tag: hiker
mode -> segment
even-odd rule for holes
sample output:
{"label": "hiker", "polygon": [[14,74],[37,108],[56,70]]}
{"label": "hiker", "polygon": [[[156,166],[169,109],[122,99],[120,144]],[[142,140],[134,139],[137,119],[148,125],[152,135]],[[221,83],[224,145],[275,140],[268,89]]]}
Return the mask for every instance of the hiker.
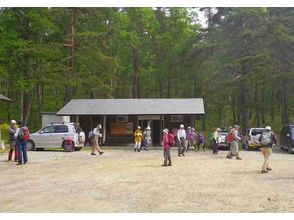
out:
{"label": "hiker", "polygon": [[100,131],[102,128],[101,124],[98,124],[96,128],[93,129],[92,134],[88,135],[92,138],[92,146],[91,155],[96,155],[96,151],[100,152],[99,153],[99,155],[102,155],[104,152],[100,149],[99,144],[99,137],[102,137],[102,133],[101,135]]}
{"label": "hiker", "polygon": [[193,147],[191,146],[193,146],[195,150],[195,152],[197,151],[197,147],[196,143],[197,139],[197,135],[194,128],[192,128],[190,132],[188,137],[189,141],[189,146]]}
{"label": "hiker", "polygon": [[17,165],[22,165],[27,163],[28,162],[27,151],[27,141],[29,138],[29,131],[22,121],[18,121],[17,123],[19,126],[16,131],[15,133],[16,143],[18,151],[18,161]]}
{"label": "hiker", "polygon": [[183,156],[185,156],[184,151],[185,153],[185,149],[186,135],[186,131],[184,129],[184,125],[182,124],[181,123],[180,128],[177,133],[178,143],[179,143],[178,146],[178,155],[180,158],[181,154]]}
{"label": "hiker", "polygon": [[12,160],[12,156],[14,151],[14,161],[17,162],[18,160],[18,153],[16,143],[17,141],[15,135],[17,129],[16,125],[16,121],[15,120],[11,120],[11,124],[9,130],[8,130],[10,146],[10,150],[8,156],[8,162],[11,162]]}
{"label": "hiker", "polygon": [[262,132],[261,136],[260,136],[259,140],[261,144],[261,151],[263,155],[264,159],[263,165],[262,166],[261,173],[263,174],[267,173],[273,169],[269,167],[269,157],[271,156],[272,152],[272,148],[277,142],[277,137],[275,133],[273,132],[272,131],[270,126],[267,126],[265,127],[266,131]]}
{"label": "hiker", "polygon": [[[200,132],[197,136],[197,147],[199,152],[201,146],[202,150],[203,149],[204,152],[205,150],[205,138],[203,134],[201,133]],[[196,149],[195,150],[196,152]]]}
{"label": "hiker", "polygon": [[190,149],[190,145],[189,138],[190,134],[192,131],[190,126],[188,126],[186,130],[186,134],[185,147],[185,152],[188,152]]}
{"label": "hiker", "polygon": [[228,155],[227,156],[228,159],[232,159],[235,155],[237,160],[241,160],[243,158],[240,158],[239,153],[239,146],[241,143],[240,127],[238,125],[234,125],[234,128],[230,130],[232,131],[230,132],[232,136],[230,139],[229,137],[227,138],[231,143],[231,147]]}
{"label": "hiker", "polygon": [[179,141],[178,143],[177,133],[179,129],[177,128],[173,128],[172,131],[173,137],[174,135],[175,145],[177,145],[178,147]]}
{"label": "hiker", "polygon": [[222,130],[220,128],[216,128],[216,129],[213,134],[213,154],[217,154],[218,152],[218,145],[220,137],[220,136],[219,132]]}
{"label": "hiker", "polygon": [[163,139],[162,144],[164,152],[164,164],[163,162],[162,166],[172,166],[170,150],[171,146],[174,145],[175,141],[174,142],[174,137],[172,133],[169,133],[169,131],[166,127],[163,131]]}
{"label": "hiker", "polygon": [[148,151],[152,144],[151,130],[150,126],[147,126],[146,130],[145,128],[144,134],[143,132],[145,143],[145,148],[143,149]]}
{"label": "hiker", "polygon": [[232,142],[234,138],[233,137],[233,127],[231,126],[228,127],[228,132],[225,139],[227,144],[229,148],[229,149],[228,153],[226,157],[229,159],[231,159],[233,155],[232,154],[232,146],[231,142]]}
{"label": "hiker", "polygon": [[137,128],[134,134],[135,144],[134,148],[134,152],[140,152],[141,140],[142,142],[143,137],[142,133],[141,128],[140,126],[137,126]]}

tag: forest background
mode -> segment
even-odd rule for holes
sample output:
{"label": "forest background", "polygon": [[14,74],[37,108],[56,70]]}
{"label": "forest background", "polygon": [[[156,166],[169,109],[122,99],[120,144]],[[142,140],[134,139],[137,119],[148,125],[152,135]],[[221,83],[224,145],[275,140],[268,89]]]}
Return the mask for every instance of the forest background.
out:
{"label": "forest background", "polygon": [[[250,127],[262,127],[270,124],[278,134],[283,124],[294,121],[294,76],[293,65],[294,43],[294,8],[170,8],[166,7],[156,8],[108,8],[0,8],[0,93],[14,99],[12,103],[0,103],[0,122],[8,122],[12,119],[23,119],[33,132],[41,127],[41,112],[56,112],[73,98],[204,98],[206,115],[196,125],[197,130],[210,131],[218,127],[224,128],[238,123],[245,130]],[[197,15],[200,11],[206,15],[208,25],[202,26]]]}

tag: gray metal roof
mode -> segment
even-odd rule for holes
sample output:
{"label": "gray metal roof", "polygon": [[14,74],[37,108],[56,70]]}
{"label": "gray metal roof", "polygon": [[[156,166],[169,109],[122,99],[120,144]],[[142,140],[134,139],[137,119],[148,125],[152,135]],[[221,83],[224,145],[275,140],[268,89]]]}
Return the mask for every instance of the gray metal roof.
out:
{"label": "gray metal roof", "polygon": [[187,98],[185,99],[73,99],[68,103],[59,111],[55,114],[60,115],[143,115],[176,114],[204,114],[204,107],[202,98]]}
{"label": "gray metal roof", "polygon": [[0,100],[7,101],[14,101],[9,98],[1,94],[0,95]]}

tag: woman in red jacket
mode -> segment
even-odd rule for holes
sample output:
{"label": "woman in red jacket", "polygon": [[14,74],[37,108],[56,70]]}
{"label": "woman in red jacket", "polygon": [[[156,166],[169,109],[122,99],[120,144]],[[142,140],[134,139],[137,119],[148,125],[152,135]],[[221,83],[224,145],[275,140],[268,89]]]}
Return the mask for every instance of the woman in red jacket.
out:
{"label": "woman in red jacket", "polygon": [[[164,162],[162,166],[172,166],[170,151],[171,146],[174,144],[174,136],[170,133],[169,132],[169,131],[166,127],[163,131],[163,139],[162,144],[164,152]],[[167,165],[167,161],[168,159],[168,163]]]}

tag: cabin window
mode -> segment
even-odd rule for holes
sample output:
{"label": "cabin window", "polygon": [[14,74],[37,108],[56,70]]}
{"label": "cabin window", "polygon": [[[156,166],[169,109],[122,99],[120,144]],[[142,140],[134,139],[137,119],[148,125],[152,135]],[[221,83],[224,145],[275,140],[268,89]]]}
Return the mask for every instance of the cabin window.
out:
{"label": "cabin window", "polygon": [[128,116],[116,116],[116,122],[128,122]]}
{"label": "cabin window", "polygon": [[171,118],[171,122],[183,122],[183,115],[172,115]]}

